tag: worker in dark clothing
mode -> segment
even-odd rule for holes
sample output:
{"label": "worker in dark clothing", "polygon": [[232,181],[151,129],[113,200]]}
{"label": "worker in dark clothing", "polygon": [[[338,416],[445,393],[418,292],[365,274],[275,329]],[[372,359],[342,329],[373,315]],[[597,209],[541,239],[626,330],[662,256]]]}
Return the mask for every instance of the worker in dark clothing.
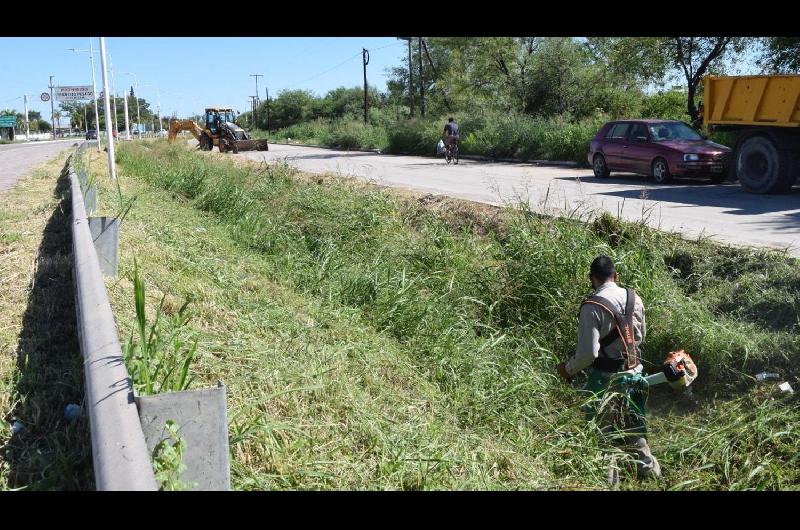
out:
{"label": "worker in dark clothing", "polygon": [[[606,256],[599,256],[592,262],[589,275],[595,293],[582,303],[578,319],[577,345],[576,352],[569,360],[558,365],[558,372],[567,381],[586,368],[588,379],[583,391],[598,397],[586,410],[589,420],[600,414],[601,425],[608,420],[615,425],[603,424],[604,432],[609,434],[616,445],[622,445],[637,457],[637,470],[639,478],[660,476],[660,465],[651,452],[646,437],[646,425],[644,419],[646,397],[641,387],[643,367],[640,361],[640,346],[646,335],[644,308],[641,298],[630,288],[624,288],[617,285],[619,277],[612,260]],[[625,410],[621,418],[606,414],[604,410],[598,410],[598,404],[609,389],[628,397],[616,407],[610,406],[607,410]]]}

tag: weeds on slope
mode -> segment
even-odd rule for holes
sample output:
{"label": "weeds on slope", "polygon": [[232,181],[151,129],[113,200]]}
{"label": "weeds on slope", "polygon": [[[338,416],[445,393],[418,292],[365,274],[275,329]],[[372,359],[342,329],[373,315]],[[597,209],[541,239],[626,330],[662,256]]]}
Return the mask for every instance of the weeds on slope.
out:
{"label": "weeds on slope", "polygon": [[[461,427],[488,429],[521,454],[531,456],[553,476],[597,476],[596,438],[582,426],[576,394],[556,379],[554,365],[574,347],[575,315],[581,298],[589,292],[585,273],[592,258],[601,252],[611,255],[619,265],[621,278],[641,294],[647,306],[648,336],[644,350],[646,366],[652,370],[669,350],[683,348],[692,353],[702,370],[696,386],[700,403],[677,410],[654,409],[653,445],[673,467],[666,471],[666,485],[674,487],[725,488],[774,487],[797,482],[797,466],[765,467],[764,458],[792,462],[798,416],[794,408],[750,390],[752,372],[766,367],[791,374],[798,359],[797,337],[780,326],[765,326],[756,319],[708,305],[704,288],[689,289],[673,258],[683,252],[699,265],[743,258],[748,252],[696,244],[606,216],[588,219],[555,219],[537,215],[525,204],[512,213],[506,227],[486,233],[468,222],[455,224],[417,204],[401,201],[390,193],[347,182],[303,180],[286,166],[264,173],[195,155],[179,147],[156,147],[145,155],[138,146],[127,146],[118,153],[125,172],[189,199],[194,206],[218,216],[238,242],[262,253],[270,264],[269,276],[332,307],[356,310],[378,332],[393,337],[448,401]],[[746,397],[759,405],[762,415],[751,415],[731,404]],[[765,433],[762,437],[743,436],[732,445],[725,440],[737,429]],[[726,428],[710,430],[709,416]],[[784,260],[787,271],[796,271],[795,263]],[[774,289],[786,291],[788,284],[776,283]],[[694,444],[701,432],[708,443]],[[686,476],[700,477],[686,484]]]}

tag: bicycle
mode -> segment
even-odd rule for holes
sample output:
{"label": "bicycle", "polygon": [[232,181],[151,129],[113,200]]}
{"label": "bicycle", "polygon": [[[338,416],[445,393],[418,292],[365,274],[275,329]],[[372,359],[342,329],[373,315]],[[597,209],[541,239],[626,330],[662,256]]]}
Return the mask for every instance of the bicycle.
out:
{"label": "bicycle", "polygon": [[450,145],[445,146],[445,159],[448,164],[452,162],[457,166],[459,159],[459,151],[458,144],[457,142]]}

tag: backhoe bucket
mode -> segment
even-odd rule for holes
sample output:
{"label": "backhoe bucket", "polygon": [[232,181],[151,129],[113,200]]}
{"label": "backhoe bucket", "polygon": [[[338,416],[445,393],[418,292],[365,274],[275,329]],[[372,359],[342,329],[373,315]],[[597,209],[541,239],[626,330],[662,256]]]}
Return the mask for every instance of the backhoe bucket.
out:
{"label": "backhoe bucket", "polygon": [[256,139],[254,140],[237,140],[233,142],[233,152],[246,151],[268,151],[268,140]]}

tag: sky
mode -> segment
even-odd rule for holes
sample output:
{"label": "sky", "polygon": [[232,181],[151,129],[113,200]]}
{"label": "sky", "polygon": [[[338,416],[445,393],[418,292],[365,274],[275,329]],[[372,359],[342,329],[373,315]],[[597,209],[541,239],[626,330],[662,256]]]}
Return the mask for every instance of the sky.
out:
{"label": "sky", "polygon": [[[202,113],[205,107],[228,106],[240,111],[250,110],[250,96],[255,94],[255,78],[249,74],[264,74],[258,80],[259,96],[264,101],[267,88],[272,99],[283,89],[306,89],[320,95],[340,86],[363,86],[362,48],[369,49],[368,84],[385,91],[388,69],[400,65],[407,52],[406,43],[391,37],[318,37],[248,38],[222,37],[201,38],[179,37],[106,37],[107,60],[113,67],[117,94],[129,89],[135,81],[133,74],[139,79],[139,95],[156,107],[159,97],[163,115],[185,116]],[[29,94],[29,110],[39,111],[49,121],[50,103],[41,102],[40,93],[49,91],[49,76],[54,75],[54,85],[91,85],[91,66],[88,52],[72,52],[70,48],[89,50],[89,37],[0,38],[0,109],[10,108],[23,111],[23,94]],[[98,93],[103,91],[98,38],[92,38]],[[129,109],[133,117],[136,109]]]}

